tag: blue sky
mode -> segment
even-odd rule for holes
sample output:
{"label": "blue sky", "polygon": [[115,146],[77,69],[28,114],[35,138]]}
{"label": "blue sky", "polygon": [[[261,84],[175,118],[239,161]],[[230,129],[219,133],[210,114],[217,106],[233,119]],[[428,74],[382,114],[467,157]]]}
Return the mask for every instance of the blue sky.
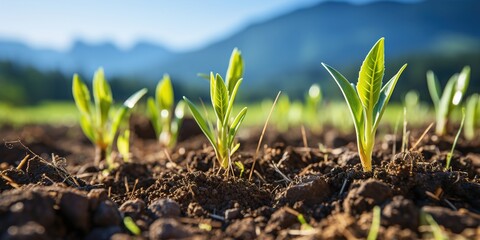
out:
{"label": "blue sky", "polygon": [[[73,40],[80,39],[89,42],[96,42],[111,41],[123,48],[129,48],[138,41],[143,40],[161,44],[173,50],[182,51],[199,48],[211,42],[229,35],[249,24],[270,18],[292,10],[317,3],[323,0],[171,0],[142,1],[124,0],[85,0],[81,1],[35,0],[9,1],[0,1],[0,39],[17,40],[22,41],[34,47],[59,49],[64,50],[69,48]],[[369,2],[373,0],[348,0],[357,3]]]}

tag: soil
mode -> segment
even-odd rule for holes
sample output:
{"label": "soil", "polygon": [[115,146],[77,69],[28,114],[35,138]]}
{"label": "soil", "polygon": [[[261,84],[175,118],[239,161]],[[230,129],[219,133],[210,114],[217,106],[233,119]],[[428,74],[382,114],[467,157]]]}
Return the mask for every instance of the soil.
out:
{"label": "soil", "polygon": [[[232,167],[234,173],[219,169],[213,150],[192,120],[186,120],[175,149],[168,151],[160,147],[147,120],[136,116],[132,121],[132,154],[130,162],[121,162],[120,157],[116,168],[107,172],[102,165],[94,166],[94,148],[84,136],[78,126],[29,125],[18,128],[3,126],[0,131],[5,143],[0,148],[0,239],[258,239],[365,239],[371,229],[374,207],[379,206],[381,210],[378,239],[433,239],[431,223],[425,221],[428,215],[434,219],[448,238],[480,239],[480,142],[460,139],[453,155],[451,169],[445,171],[444,166],[453,141],[452,136],[440,137],[428,133],[415,148],[401,152],[401,136],[384,135],[378,137],[373,159],[373,173],[364,173],[356,151],[355,136],[342,134],[332,127],[325,127],[321,133],[307,132],[304,137],[299,129],[291,129],[287,134],[268,129],[259,154],[255,152],[261,129],[243,129],[238,136],[241,147],[232,160],[242,162],[245,167],[244,173],[238,167]],[[413,145],[420,137],[425,128],[413,129],[410,135],[410,141]],[[140,230],[136,231],[125,219],[131,219]],[[256,160],[252,179],[248,180],[255,156]]]}

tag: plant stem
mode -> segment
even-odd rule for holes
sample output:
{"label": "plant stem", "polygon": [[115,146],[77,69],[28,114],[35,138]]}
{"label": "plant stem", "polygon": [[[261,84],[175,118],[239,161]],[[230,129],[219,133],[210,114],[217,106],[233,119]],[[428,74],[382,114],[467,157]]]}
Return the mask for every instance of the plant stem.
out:
{"label": "plant stem", "polygon": [[97,145],[95,147],[95,155],[94,162],[95,166],[99,166],[100,162],[106,158],[106,149],[103,148]]}

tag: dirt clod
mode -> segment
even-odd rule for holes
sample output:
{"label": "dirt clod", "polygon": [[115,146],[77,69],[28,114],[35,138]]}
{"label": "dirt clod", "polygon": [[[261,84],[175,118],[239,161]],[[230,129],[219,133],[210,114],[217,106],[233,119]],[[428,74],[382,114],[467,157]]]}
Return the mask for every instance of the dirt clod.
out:
{"label": "dirt clod", "polygon": [[176,220],[172,218],[160,218],[153,223],[150,227],[149,232],[149,236],[151,240],[175,239],[185,238],[189,237],[192,233],[190,229],[180,223]]}
{"label": "dirt clod", "polygon": [[235,239],[242,239],[246,240],[253,239],[256,237],[255,224],[254,220],[251,218],[244,218],[246,219],[239,220],[234,222],[230,225],[227,227],[226,231],[225,231],[227,235],[234,238]]}
{"label": "dirt clod", "polygon": [[442,207],[428,206],[422,208],[423,212],[431,215],[437,223],[449,229],[455,233],[460,233],[467,228],[478,228],[480,225],[480,216],[478,215],[469,213],[464,211],[460,212],[459,211],[455,211]]}
{"label": "dirt clod", "polygon": [[330,191],[329,186],[324,179],[317,176],[311,176],[302,180],[301,183],[294,185],[290,187],[286,190],[286,198],[288,202],[293,203],[299,201],[303,201],[307,204],[318,204],[320,203],[330,196]]}
{"label": "dirt clod", "polygon": [[156,200],[150,204],[148,208],[155,218],[160,218],[164,217],[165,218],[172,217],[176,217],[180,216],[181,210],[180,212],[180,207],[178,203],[170,199],[158,199]]}
{"label": "dirt clod", "polygon": [[386,184],[380,181],[373,179],[368,179],[368,180],[360,182],[360,186],[351,190],[344,201],[343,205],[346,212],[353,214],[359,214],[365,211],[367,211],[373,208],[373,206],[382,204],[382,203],[392,196],[392,191],[390,187]]}
{"label": "dirt clod", "polygon": [[410,199],[406,199],[402,196],[395,196],[390,203],[387,204],[383,209],[381,218],[383,225],[387,226],[396,225],[400,226],[402,228],[408,228],[414,230],[418,228],[419,222],[419,211],[415,205]]}

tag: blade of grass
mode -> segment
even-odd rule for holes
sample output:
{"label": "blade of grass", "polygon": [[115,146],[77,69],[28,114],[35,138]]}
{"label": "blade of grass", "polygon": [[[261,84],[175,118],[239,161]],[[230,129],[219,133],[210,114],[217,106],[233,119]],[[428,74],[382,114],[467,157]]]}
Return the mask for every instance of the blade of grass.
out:
{"label": "blade of grass", "polygon": [[263,128],[262,133],[260,137],[259,141],[257,145],[256,151],[254,155],[254,160],[250,171],[249,178],[248,180],[251,181],[252,175],[255,167],[256,161],[258,155],[259,149],[261,145],[266,129],[268,125],[269,120],[272,114],[278,100],[280,96],[281,92],[282,91],[279,91],[273,103]]}

